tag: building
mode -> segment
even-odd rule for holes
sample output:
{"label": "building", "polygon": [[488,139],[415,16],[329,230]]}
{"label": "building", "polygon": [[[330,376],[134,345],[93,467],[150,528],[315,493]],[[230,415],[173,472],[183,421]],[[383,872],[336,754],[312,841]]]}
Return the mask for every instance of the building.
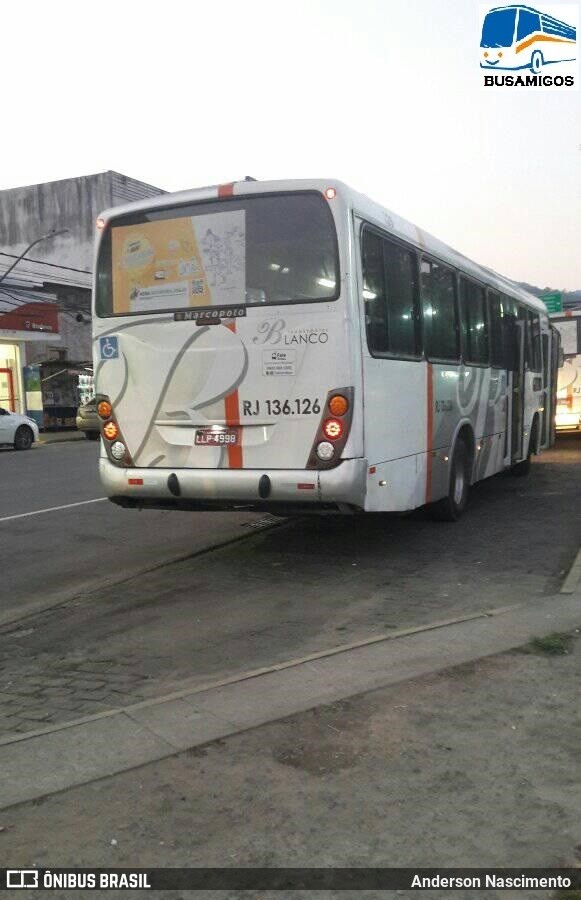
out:
{"label": "building", "polygon": [[[95,219],[103,209],[160,194],[163,190],[112,171],[92,175],[0,191],[0,406],[33,415],[43,427],[70,424],[71,412],[78,399],[75,380],[79,371],[86,371],[91,361],[90,307]],[[42,368],[50,372],[45,377]]]}

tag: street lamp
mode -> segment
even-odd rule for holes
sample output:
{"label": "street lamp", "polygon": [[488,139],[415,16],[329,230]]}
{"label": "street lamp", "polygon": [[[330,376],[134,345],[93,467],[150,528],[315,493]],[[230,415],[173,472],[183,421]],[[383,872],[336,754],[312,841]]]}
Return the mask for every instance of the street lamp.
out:
{"label": "street lamp", "polygon": [[41,242],[69,232],[69,228],[63,228],[63,229],[52,231],[40,237],[29,244],[23,252],[0,277],[0,284],[4,281],[7,276],[15,267],[27,254],[34,246]]}

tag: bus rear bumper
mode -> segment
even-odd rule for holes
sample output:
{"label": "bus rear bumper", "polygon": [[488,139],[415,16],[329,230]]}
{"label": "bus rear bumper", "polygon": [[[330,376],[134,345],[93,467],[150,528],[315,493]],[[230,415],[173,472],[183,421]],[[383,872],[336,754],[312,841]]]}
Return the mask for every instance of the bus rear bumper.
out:
{"label": "bus rear bumper", "polygon": [[336,468],[320,471],[315,470],[203,469],[146,469],[117,467],[105,458],[100,458],[99,463],[101,481],[109,498],[120,506],[174,509],[224,509],[239,507],[263,509],[274,508],[295,508],[360,509],[364,508],[367,476],[367,459],[344,460]]}

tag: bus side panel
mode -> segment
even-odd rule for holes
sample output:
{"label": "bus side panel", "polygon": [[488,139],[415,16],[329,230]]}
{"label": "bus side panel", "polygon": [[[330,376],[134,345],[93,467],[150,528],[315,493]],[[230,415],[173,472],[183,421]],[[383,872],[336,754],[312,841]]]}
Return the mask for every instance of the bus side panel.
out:
{"label": "bus side panel", "polygon": [[542,374],[537,372],[528,370],[525,372],[524,385],[524,403],[523,426],[524,431],[523,452],[523,459],[527,456],[532,435],[533,423],[536,416],[538,419],[536,445],[533,449],[536,453],[538,442],[542,440],[542,436],[538,430],[541,426],[541,420],[540,409],[543,403],[542,382]]}
{"label": "bus side panel", "polygon": [[432,424],[428,423],[428,445],[426,502],[436,501],[446,495],[449,487],[450,465],[456,442],[463,428],[468,432],[468,444],[474,446],[472,480],[477,481],[495,474],[503,468],[505,430],[507,426],[507,380],[505,370],[473,366],[445,364],[432,364],[432,403],[431,408]]}
{"label": "bus side panel", "polygon": [[364,344],[363,352],[364,392],[365,408],[364,417],[365,453],[370,467],[377,471],[369,473],[366,509],[373,511],[389,510],[400,511],[414,508],[425,503],[422,485],[422,457],[426,449],[426,408],[427,396],[426,363],[422,361],[372,358]]}
{"label": "bus side panel", "polygon": [[439,500],[447,494],[450,475],[450,464],[456,441],[462,427],[466,425],[474,439],[473,480],[477,481],[501,471],[504,465],[504,447],[507,422],[507,377],[503,370],[446,363],[410,362],[401,360],[374,360],[364,356],[366,417],[365,422],[366,452],[369,464],[377,470],[369,476],[366,508],[375,511],[403,511]]}

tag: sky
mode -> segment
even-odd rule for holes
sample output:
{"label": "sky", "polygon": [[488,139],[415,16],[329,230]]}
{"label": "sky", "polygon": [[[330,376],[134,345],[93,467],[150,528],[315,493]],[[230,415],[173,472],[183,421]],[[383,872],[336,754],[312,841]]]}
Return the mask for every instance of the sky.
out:
{"label": "sky", "polygon": [[[4,3],[0,75],[3,86],[3,134],[0,140],[0,189],[88,174],[111,169],[172,191],[235,180],[249,174],[259,179],[321,177],[343,180],[477,261],[519,281],[569,290],[581,289],[581,91],[483,89],[479,58],[481,7],[475,0],[263,0],[158,3],[102,0],[97,3],[29,0],[26,4]],[[560,4],[574,17],[578,3]]]}

